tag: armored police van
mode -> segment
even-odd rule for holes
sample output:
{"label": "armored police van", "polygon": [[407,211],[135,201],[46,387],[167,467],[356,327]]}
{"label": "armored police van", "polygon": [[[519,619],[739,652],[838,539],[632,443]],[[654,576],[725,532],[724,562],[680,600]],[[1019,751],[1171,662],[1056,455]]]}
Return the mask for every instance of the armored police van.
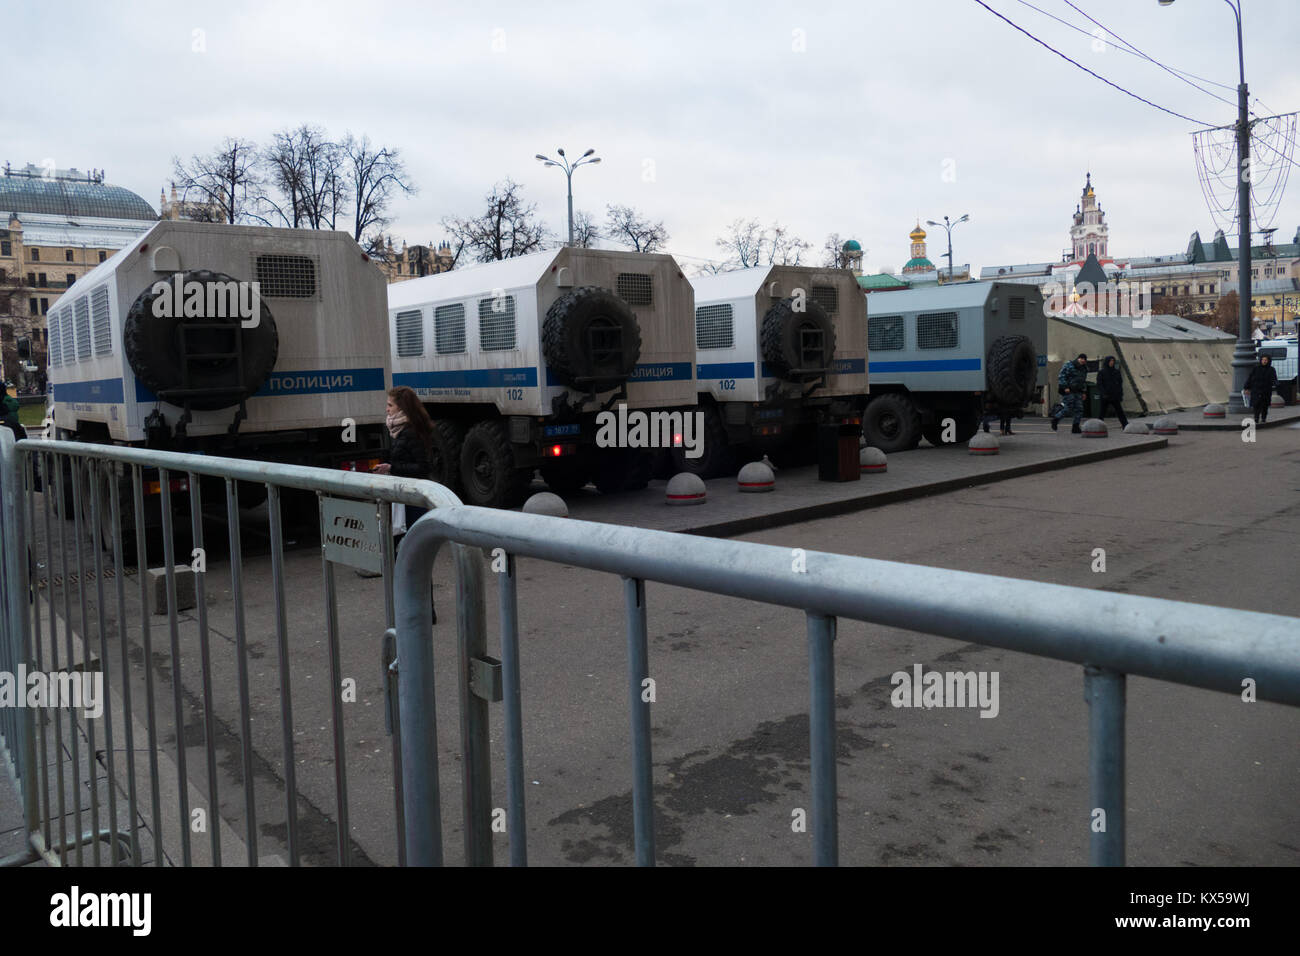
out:
{"label": "armored police van", "polygon": [[602,492],[643,488],[651,476],[654,452],[650,448],[598,447],[597,415],[621,404],[634,411],[678,409],[695,404],[692,288],[671,256],[567,247],[391,284],[388,293],[394,386],[408,385],[419,394],[434,421],[434,479],[458,491],[468,503],[507,507],[520,501],[536,469],[556,493],[568,493],[592,480]]}
{"label": "armored police van", "polygon": [[964,282],[900,291],[871,293],[867,298],[871,394],[863,414],[863,430],[867,443],[888,453],[916,447],[923,436],[934,445],[944,444],[944,419],[953,419],[951,443],[966,443],[978,429],[982,409],[1015,414],[1038,398],[1038,389],[1046,385],[1047,328],[1041,292],[1035,287],[1010,283]]}
{"label": "armored police van", "polygon": [[854,275],[849,270],[769,265],[694,278],[696,369],[705,421],[704,455],[692,459],[673,449],[674,465],[709,478],[734,471],[741,445],[755,453],[790,442],[816,424],[857,421],[867,397],[866,308]]}
{"label": "armored police van", "polygon": [[[53,437],[327,467],[368,468],[383,446],[385,391],[390,369],[382,274],[345,233],[163,221],[77,281],[48,314],[49,380],[52,384]],[[129,528],[134,511],[127,500],[122,510]],[[261,485],[244,488],[248,495],[265,494]],[[185,491],[183,480],[172,480],[173,490]],[[157,481],[146,484],[146,492],[158,493]]]}

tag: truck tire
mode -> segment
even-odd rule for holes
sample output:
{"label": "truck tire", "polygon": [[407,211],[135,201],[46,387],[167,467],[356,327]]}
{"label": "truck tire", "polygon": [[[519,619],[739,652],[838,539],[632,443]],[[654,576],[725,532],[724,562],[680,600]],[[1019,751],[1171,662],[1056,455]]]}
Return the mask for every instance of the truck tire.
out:
{"label": "truck tire", "polygon": [[461,452],[465,436],[463,427],[458,423],[444,419],[434,419],[430,443],[430,478],[459,495]]}
{"label": "truck tire", "polygon": [[467,433],[461,449],[460,474],[464,500],[470,504],[485,507],[514,507],[522,501],[531,478],[531,471],[517,468],[514,452],[503,423],[497,420],[478,422]]}
{"label": "truck tire", "polygon": [[919,412],[907,396],[899,393],[886,393],[869,401],[863,413],[863,432],[869,446],[878,448],[887,454],[916,447],[922,437]]}
{"label": "truck tire", "polygon": [[669,450],[674,473],[688,472],[705,479],[730,475],[737,470],[735,451],[729,443],[727,432],[718,406],[706,403],[702,408],[704,419],[701,454],[696,458],[687,457],[685,448],[674,447]]}
{"label": "truck tire", "polygon": [[[922,426],[922,434],[930,444],[940,448],[949,445],[965,445],[979,430],[981,418],[978,408],[971,406],[962,411],[945,411],[939,415],[940,420],[936,424]],[[955,426],[952,441],[948,442],[943,441],[944,422],[945,418],[953,418]]]}
{"label": "truck tire", "polygon": [[[243,398],[252,395],[265,383],[274,367],[278,351],[278,335],[274,319],[265,301],[261,300],[259,322],[255,327],[239,329],[240,357],[191,360],[187,363],[182,351],[182,328],[188,323],[220,323],[239,328],[240,317],[184,317],[179,315],[159,316],[154,313],[154,304],[160,294],[151,286],[139,295],[130,308],[124,324],[124,350],[137,379],[155,393],[183,387],[186,381],[186,365],[189,364],[189,387],[220,389],[212,394],[190,396],[189,405],[196,410],[213,410],[234,406]],[[186,345],[191,352],[229,352],[231,334],[223,330],[193,330]],[[231,276],[206,270],[192,270],[184,274],[183,282],[213,283],[237,282]]]}
{"label": "truck tire", "polygon": [[613,448],[599,450],[594,463],[592,480],[601,494],[611,494],[641,490],[648,486],[653,467],[653,455],[650,450],[638,448]]}
{"label": "truck tire", "polygon": [[[544,358],[551,371],[564,385],[585,391],[602,391],[622,386],[631,374],[640,356],[641,336],[635,315],[624,300],[608,289],[587,286],[577,288],[559,297],[548,309],[543,323],[542,344]],[[604,335],[605,342],[594,341],[595,337]]]}
{"label": "truck tire", "polygon": [[833,322],[821,306],[810,299],[803,299],[803,311],[795,311],[793,298],[786,298],[772,305],[764,316],[760,333],[760,344],[762,359],[776,377],[794,381],[811,379],[822,373],[821,368],[808,369],[803,346],[803,334],[805,330],[820,332],[823,346],[821,364],[829,370],[835,352],[836,340]]}
{"label": "truck tire", "polygon": [[1036,385],[1037,371],[1037,355],[1031,340],[1024,336],[1000,336],[990,347],[987,359],[987,387],[995,400],[1004,405],[1022,407],[1030,401]]}

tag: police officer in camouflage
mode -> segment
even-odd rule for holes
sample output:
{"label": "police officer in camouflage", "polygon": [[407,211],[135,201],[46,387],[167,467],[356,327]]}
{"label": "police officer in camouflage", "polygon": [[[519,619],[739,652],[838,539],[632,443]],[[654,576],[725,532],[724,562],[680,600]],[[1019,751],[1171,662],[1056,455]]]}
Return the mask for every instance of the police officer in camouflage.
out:
{"label": "police officer in camouflage", "polygon": [[1080,353],[1073,362],[1063,363],[1058,378],[1058,386],[1061,397],[1060,408],[1051,417],[1051,428],[1056,431],[1061,418],[1068,413],[1073,417],[1072,433],[1082,433],[1080,424],[1083,413],[1088,371],[1086,354]]}

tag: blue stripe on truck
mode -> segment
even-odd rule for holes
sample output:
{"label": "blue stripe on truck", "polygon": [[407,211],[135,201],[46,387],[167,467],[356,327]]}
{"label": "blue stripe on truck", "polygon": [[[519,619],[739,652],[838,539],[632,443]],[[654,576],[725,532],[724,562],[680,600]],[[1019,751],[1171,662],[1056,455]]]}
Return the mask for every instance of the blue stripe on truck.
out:
{"label": "blue stripe on truck", "polygon": [[394,386],[404,385],[415,389],[426,388],[471,387],[485,388],[500,387],[536,387],[538,382],[536,366],[495,369],[473,369],[393,373]]}
{"label": "blue stripe on truck", "polygon": [[117,404],[123,401],[123,380],[119,378],[109,379],[53,383],[53,394],[55,402],[80,403]]}
{"label": "blue stripe on truck", "polygon": [[[690,380],[691,376],[691,363],[686,362],[678,363],[659,363],[639,364],[635,366],[628,380],[630,382],[670,381]],[[566,385],[551,370],[548,365],[546,371],[545,382],[548,387],[561,386]]]}
{"label": "blue stripe on truck", "polygon": [[[274,372],[253,397],[268,397],[278,395],[320,394],[338,392],[385,391],[384,370],[380,367],[370,368],[309,370]],[[135,398],[137,402],[151,404],[158,401],[156,394],[137,379],[135,383]]]}
{"label": "blue stripe on truck", "polygon": [[721,363],[701,364],[697,365],[697,379],[750,379],[754,378],[754,362],[734,362],[732,363]]}
{"label": "blue stripe on truck", "polygon": [[980,371],[982,361],[978,358],[958,359],[915,360],[903,361],[871,361],[870,368],[871,373],[892,372],[955,371]]}

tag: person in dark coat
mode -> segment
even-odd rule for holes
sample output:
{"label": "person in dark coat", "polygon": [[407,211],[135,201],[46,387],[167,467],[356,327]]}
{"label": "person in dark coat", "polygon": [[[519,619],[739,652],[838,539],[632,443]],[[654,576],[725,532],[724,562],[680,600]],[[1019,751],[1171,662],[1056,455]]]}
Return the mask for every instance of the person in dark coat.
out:
{"label": "person in dark coat", "polygon": [[1251,369],[1243,390],[1248,392],[1255,420],[1257,424],[1266,422],[1273,390],[1277,384],[1277,375],[1271,364],[1271,358],[1267,355],[1263,355],[1256,366]]}
{"label": "person in dark coat", "polygon": [[1114,356],[1107,356],[1103,361],[1097,375],[1097,383],[1100,394],[1100,418],[1104,420],[1109,405],[1113,406],[1122,429],[1127,427],[1128,421],[1122,407],[1122,374],[1118,367]]}
{"label": "person in dark coat", "polygon": [[25,429],[20,422],[19,414],[20,404],[17,398],[14,383],[5,381],[3,400],[3,417],[0,423],[12,430],[15,440],[20,440],[27,437]]}
{"label": "person in dark coat", "polygon": [[[431,451],[432,422],[415,392],[407,386],[398,386],[389,391],[386,407],[386,424],[392,440],[387,462],[374,466],[375,473],[415,479],[431,479]],[[406,524],[408,529],[427,509],[406,505]]]}

